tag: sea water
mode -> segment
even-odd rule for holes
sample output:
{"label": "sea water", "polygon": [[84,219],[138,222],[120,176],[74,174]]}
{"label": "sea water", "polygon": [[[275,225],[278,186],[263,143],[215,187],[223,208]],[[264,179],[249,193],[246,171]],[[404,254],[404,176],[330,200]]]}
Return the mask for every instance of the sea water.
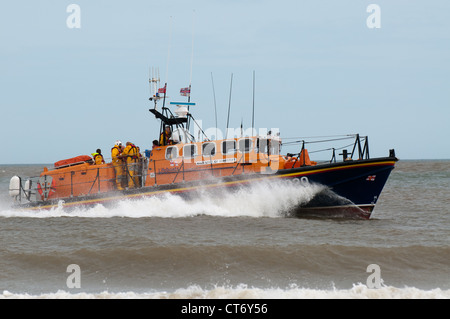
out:
{"label": "sea water", "polygon": [[380,197],[370,220],[318,218],[292,218],[287,213],[291,207],[309,201],[320,188],[278,183],[263,184],[233,192],[224,191],[215,197],[200,193],[192,201],[173,195],[135,200],[124,200],[109,208],[99,205],[68,212],[59,207],[48,211],[26,211],[10,209],[11,200],[8,195],[9,180],[13,175],[36,176],[44,165],[0,165],[0,298],[114,298],[189,299],[210,298],[229,299],[369,298],[450,298],[450,160],[398,161]]}

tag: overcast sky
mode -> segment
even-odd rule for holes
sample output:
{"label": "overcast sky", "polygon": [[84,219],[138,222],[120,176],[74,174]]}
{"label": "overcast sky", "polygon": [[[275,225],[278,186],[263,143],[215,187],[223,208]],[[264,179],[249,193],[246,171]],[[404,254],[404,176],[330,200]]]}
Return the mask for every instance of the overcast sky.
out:
{"label": "overcast sky", "polygon": [[[159,131],[159,124],[150,112],[149,68],[159,68],[161,83],[167,82],[170,101],[186,100],[179,93],[180,88],[192,85],[193,116],[206,128],[215,127],[215,104],[217,108],[218,126],[223,131],[226,125],[231,79],[233,75],[230,120],[230,127],[251,127],[253,98],[253,72],[255,72],[255,128],[278,128],[283,138],[339,135],[356,133],[369,136],[371,157],[386,156],[392,147],[400,159],[450,159],[450,0],[391,0],[237,1],[169,1],[29,0],[3,2],[0,11],[0,91],[2,154],[0,164],[49,163],[79,155],[90,154],[100,147],[107,158],[116,139],[135,142],[143,150],[150,148]],[[66,12],[70,3],[79,5],[79,21],[74,11]],[[380,10],[369,10],[370,4],[376,4]],[[285,152],[295,151],[286,147]]]}

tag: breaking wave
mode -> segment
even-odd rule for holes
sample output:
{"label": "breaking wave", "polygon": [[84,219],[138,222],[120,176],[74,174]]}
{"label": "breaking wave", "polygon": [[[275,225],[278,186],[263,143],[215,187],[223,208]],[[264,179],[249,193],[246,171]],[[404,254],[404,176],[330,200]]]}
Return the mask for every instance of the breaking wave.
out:
{"label": "breaking wave", "polygon": [[0,217],[34,217],[38,218],[55,217],[92,217],[96,218],[123,217],[139,218],[144,217],[157,217],[172,218],[189,217],[199,215],[206,215],[226,217],[246,216],[253,217],[279,217],[286,216],[290,210],[297,206],[308,202],[317,194],[323,190],[324,186],[310,184],[306,185],[284,181],[274,181],[270,182],[264,181],[233,190],[219,190],[212,192],[198,191],[190,200],[175,194],[166,194],[162,196],[156,196],[145,198],[120,200],[113,206],[106,207],[100,204],[89,208],[78,208],[68,211],[62,207],[55,208],[50,210],[29,211],[25,210],[0,209]]}
{"label": "breaking wave", "polygon": [[212,289],[204,289],[197,285],[193,285],[186,288],[180,288],[172,292],[150,292],[146,293],[128,292],[118,292],[116,293],[105,291],[98,293],[71,293],[60,289],[56,293],[29,294],[12,293],[6,290],[0,295],[0,299],[450,299],[450,290],[443,290],[439,288],[428,290],[419,289],[414,287],[409,287],[399,288],[391,286],[383,286],[377,289],[372,289],[363,284],[359,283],[354,285],[349,289],[338,289],[332,288],[327,290],[306,288],[299,287],[294,285],[286,289],[278,288],[270,288],[266,289],[249,287],[243,284],[236,287],[219,286]]}

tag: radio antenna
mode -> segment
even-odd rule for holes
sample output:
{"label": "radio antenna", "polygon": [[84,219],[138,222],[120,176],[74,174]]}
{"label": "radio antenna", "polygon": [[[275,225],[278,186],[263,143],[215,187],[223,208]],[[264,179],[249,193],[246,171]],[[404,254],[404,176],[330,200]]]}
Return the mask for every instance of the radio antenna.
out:
{"label": "radio antenna", "polygon": [[166,97],[167,91],[168,73],[168,72],[170,56],[171,41],[172,35],[172,16],[170,16],[170,23],[169,36],[168,53],[166,67],[165,83],[164,88],[163,107],[164,110]]}
{"label": "radio antenna", "polygon": [[151,67],[153,68],[149,68],[149,79],[150,97],[149,99],[154,101],[154,107],[155,111],[157,107],[157,103],[160,98],[158,90],[158,84],[160,80],[159,75],[159,68],[155,68]]}
{"label": "radio antenna", "polygon": [[190,102],[192,77],[193,70],[193,66],[194,48],[194,28],[195,14],[195,10],[193,11],[192,28],[192,36],[191,55],[191,61],[190,70],[189,89],[188,102]]}
{"label": "radio antenna", "polygon": [[[194,46],[194,31],[195,11],[193,11],[192,26],[192,35],[191,54],[190,72],[189,85],[187,94],[188,98],[188,103],[190,102],[191,98],[192,77],[193,70],[193,66]],[[189,115],[188,119],[187,126],[186,124],[187,130],[189,130],[191,117]],[[188,104],[188,112],[190,111],[190,107]]]}
{"label": "radio antenna", "polygon": [[213,92],[214,103],[215,111],[215,120],[216,130],[216,134],[215,138],[218,139],[218,135],[217,137],[218,131],[217,114],[216,100],[214,84],[212,71],[211,73],[211,77]]}
{"label": "radio antenna", "polygon": [[254,124],[254,119],[255,103],[255,71],[253,71],[253,99],[252,116],[252,132],[255,129]]}
{"label": "radio antenna", "polygon": [[232,85],[233,78],[233,74],[231,74],[230,91],[229,100],[228,113],[227,122],[226,131],[226,135],[225,139],[226,139],[228,134],[229,120],[230,113],[231,101]]}
{"label": "radio antenna", "polygon": [[166,65],[165,83],[169,82],[168,81],[168,72],[170,56],[171,43],[172,33],[172,16],[170,16],[169,33],[168,53]]}

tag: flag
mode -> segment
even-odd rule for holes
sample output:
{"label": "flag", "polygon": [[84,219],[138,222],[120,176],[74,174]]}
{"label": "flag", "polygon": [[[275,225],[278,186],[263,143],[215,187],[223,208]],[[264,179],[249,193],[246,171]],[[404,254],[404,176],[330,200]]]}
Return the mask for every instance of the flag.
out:
{"label": "flag", "polygon": [[376,175],[371,175],[367,177],[366,180],[369,181],[375,181]]}
{"label": "flag", "polygon": [[181,96],[189,96],[190,92],[190,88],[188,87],[186,88],[181,88],[180,91]]}
{"label": "flag", "polygon": [[164,93],[165,95],[166,91],[166,86],[162,87],[164,88],[159,88],[158,91],[158,93]]}

